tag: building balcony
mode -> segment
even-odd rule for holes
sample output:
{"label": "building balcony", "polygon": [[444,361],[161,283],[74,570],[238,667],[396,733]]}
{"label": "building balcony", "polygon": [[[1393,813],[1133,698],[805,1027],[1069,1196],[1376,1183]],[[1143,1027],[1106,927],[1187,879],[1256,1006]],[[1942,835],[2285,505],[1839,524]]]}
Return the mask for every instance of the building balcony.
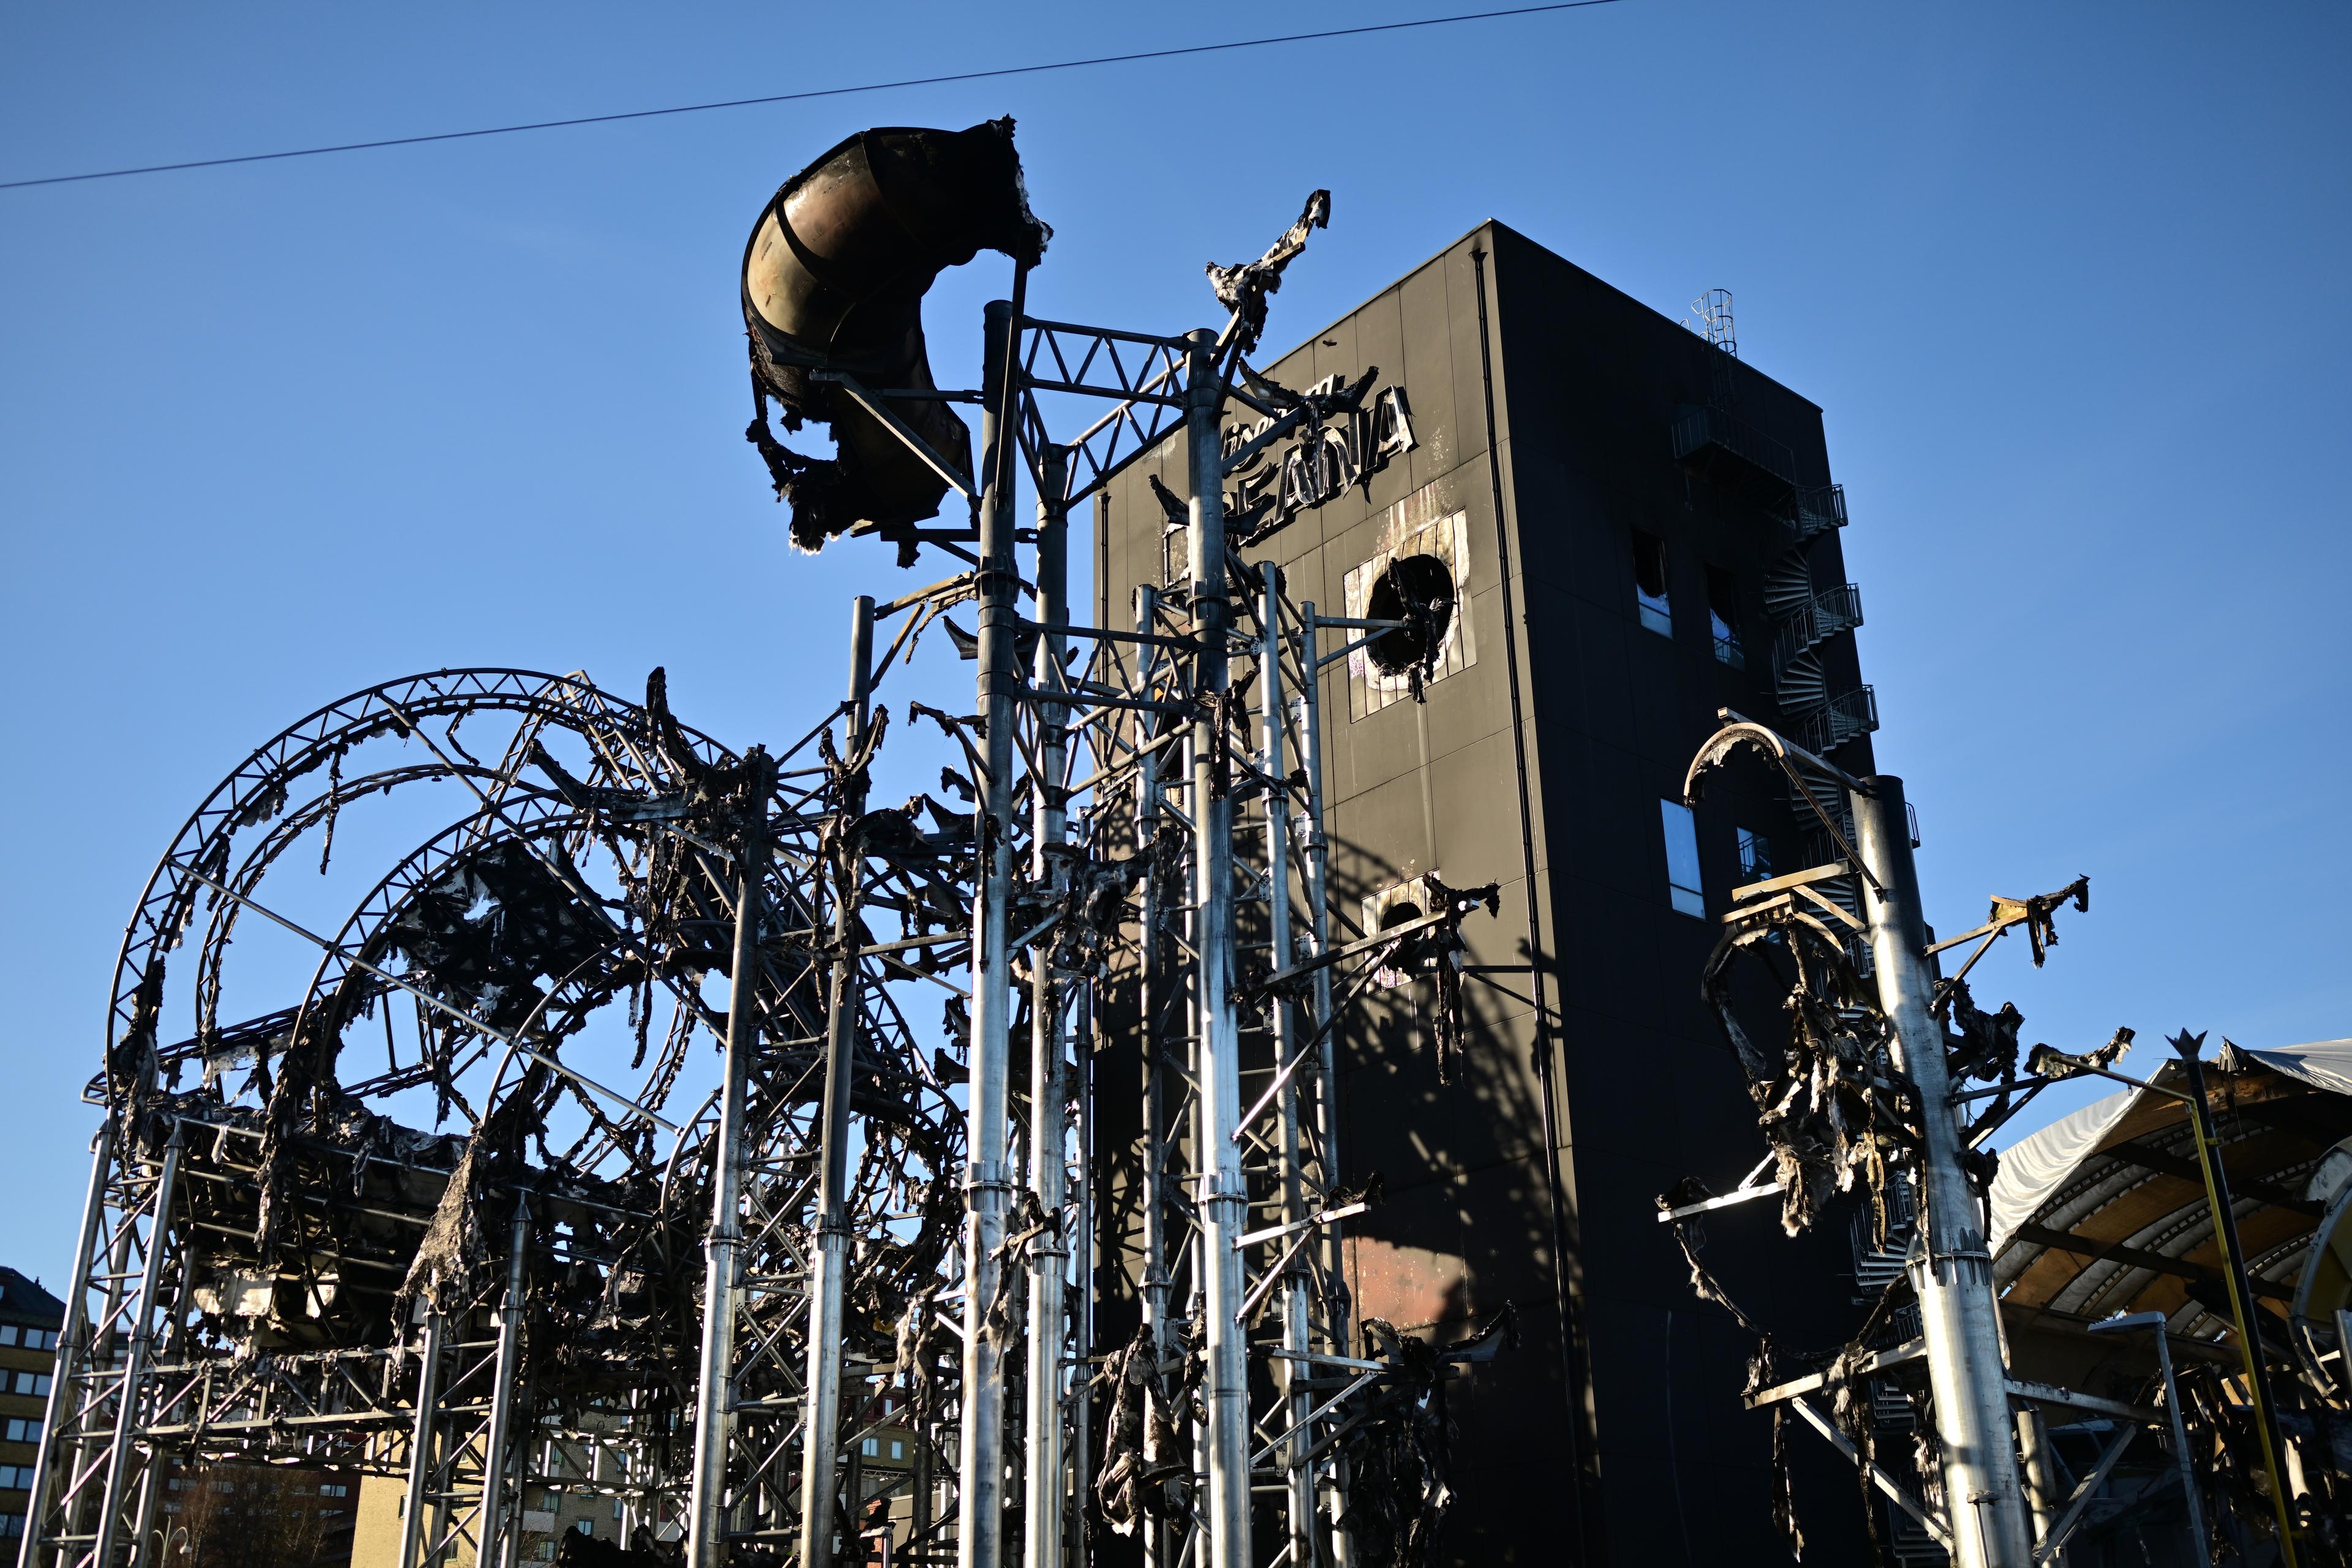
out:
{"label": "building balcony", "polygon": [[1806,717],[1800,725],[1801,742],[1819,753],[1828,753],[1856,736],[1875,731],[1880,726],[1872,686],[1862,685],[1831,698],[1825,706]]}
{"label": "building balcony", "polygon": [[1798,492],[1794,455],[1787,446],[1718,407],[1686,404],[1680,409],[1671,430],[1675,458],[1710,481],[1784,517],[1794,517]]}

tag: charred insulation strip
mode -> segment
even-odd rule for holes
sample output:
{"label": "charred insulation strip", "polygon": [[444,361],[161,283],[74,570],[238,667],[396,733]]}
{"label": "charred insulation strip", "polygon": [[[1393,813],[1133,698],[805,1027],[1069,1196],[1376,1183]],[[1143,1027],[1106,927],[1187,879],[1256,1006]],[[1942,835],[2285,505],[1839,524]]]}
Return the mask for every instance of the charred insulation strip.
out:
{"label": "charred insulation strip", "polygon": [[[1885,1025],[1843,944],[1800,906],[1790,901],[1728,926],[1707,963],[1700,987],[1744,1072],[1777,1168],[1785,1232],[1793,1237],[1811,1226],[1834,1192],[1851,1192],[1858,1178],[1874,1209],[1874,1234],[1883,1242],[1887,1230],[1884,1195],[1889,1152],[1916,1144],[1907,1100],[1888,1062]],[[1787,988],[1782,1008],[1789,1026],[1786,1042],[1776,1055],[1758,1045],[1739,1024],[1730,999],[1730,962],[1745,952],[1765,961]]]}
{"label": "charred insulation strip", "polygon": [[1268,298],[1280,288],[1282,274],[1291,260],[1303,252],[1312,230],[1329,226],[1330,192],[1319,189],[1310,195],[1299,218],[1256,260],[1227,267],[1211,263],[1205,268],[1218,300],[1239,318],[1239,351],[1245,353],[1255,347],[1265,323]]}

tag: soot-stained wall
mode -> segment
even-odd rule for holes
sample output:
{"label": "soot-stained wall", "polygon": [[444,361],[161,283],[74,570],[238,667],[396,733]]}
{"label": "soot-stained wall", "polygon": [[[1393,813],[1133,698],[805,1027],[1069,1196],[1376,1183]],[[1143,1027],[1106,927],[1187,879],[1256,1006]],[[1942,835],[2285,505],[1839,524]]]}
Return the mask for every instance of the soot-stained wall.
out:
{"label": "soot-stained wall", "polygon": [[[1412,984],[1381,993],[1341,1037],[1341,1175],[1351,1184],[1380,1172],[1386,1201],[1349,1225],[1349,1279],[1358,1313],[1450,1342],[1515,1310],[1520,1343],[1450,1387],[1456,1494],[1441,1556],[1460,1564],[1784,1562],[1769,1514],[1770,1422],[1738,1403],[1751,1343],[1720,1310],[1700,1304],[1653,1200],[1686,1174],[1727,1191],[1766,1152],[1738,1068],[1698,996],[1697,983],[1739,870],[1738,830],[1762,834],[1782,870],[1808,863],[1801,824],[1760,773],[1734,773],[1696,813],[1705,913],[1675,909],[1661,811],[1721,707],[1776,718],[1766,678],[1769,574],[1788,558],[1787,531],[1756,503],[1676,462],[1671,433],[1679,409],[1716,402],[1784,447],[1806,486],[1830,481],[1820,409],[1507,227],[1488,223],[1267,368],[1287,387],[1379,370],[1409,405],[1414,447],[1245,552],[1282,566],[1291,595],[1328,615],[1364,615],[1370,584],[1397,555],[1433,555],[1455,580],[1458,613],[1423,700],[1360,656],[1325,669],[1320,695],[1336,935],[1379,915],[1383,894],[1426,872],[1456,886],[1500,883],[1500,915],[1467,923],[1475,1032],[1451,1082],[1442,1083],[1415,1015],[1430,999]],[[1794,1242],[1781,1237],[1771,1204],[1711,1217],[1707,1261],[1750,1310],[1797,1345],[1834,1345],[1855,1315],[1843,1217]],[[1181,447],[1173,441],[1112,487],[1095,541],[1098,623],[1126,626],[1135,584],[1162,582],[1171,542],[1145,475],[1186,493]],[[1866,1561],[1853,1473],[1806,1431],[1788,1438],[1812,1562]],[[1671,635],[1643,626],[1635,594],[1636,531],[1664,542]],[[1833,688],[1858,679],[1848,636],[1817,650]],[[1742,641],[1745,669],[1718,658],[1710,596]],[[1843,580],[1833,533],[1810,545],[1815,581]],[[1851,772],[1869,772],[1866,736],[1837,753]]]}

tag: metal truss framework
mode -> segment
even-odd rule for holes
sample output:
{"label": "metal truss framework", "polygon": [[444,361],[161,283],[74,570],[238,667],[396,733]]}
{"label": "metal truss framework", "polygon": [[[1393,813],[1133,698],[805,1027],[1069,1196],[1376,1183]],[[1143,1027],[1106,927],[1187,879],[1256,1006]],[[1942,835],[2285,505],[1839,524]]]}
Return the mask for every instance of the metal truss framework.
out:
{"label": "metal truss framework", "polygon": [[[974,1568],[1087,1562],[1094,1531],[1140,1532],[1151,1568],[1388,1563],[1352,1540],[1350,1454],[1428,1406],[1442,1360],[1352,1323],[1340,1272],[1340,1226],[1365,1205],[1338,1184],[1336,1037],[1371,977],[1456,965],[1470,893],[1365,941],[1334,945],[1325,884],[1318,670],[1401,624],[1322,617],[1227,545],[1221,489],[1233,467],[1326,411],[1245,371],[1243,319],[1178,339],[1031,319],[1024,268],[986,319],[986,379],[982,404],[983,461],[969,533],[923,532],[975,568],[852,616],[850,693],[791,747],[737,754],[677,722],[658,674],[638,704],[572,676],[462,669],[385,684],[320,710],[251,754],[199,807],[156,869],[125,937],[93,1102],[104,1107],[22,1568],[108,1568],[151,1562],[169,1470],[220,1460],[340,1463],[404,1481],[399,1567],[518,1562],[536,1499],[585,1490],[620,1504],[623,1546],[707,1568],[763,1547],[824,1568],[887,1530],[894,1560]],[[1129,626],[1074,625],[1066,595],[1068,510],[1166,439],[1181,438],[1190,479],[1183,581],[1139,592]],[[1098,1342],[1091,1245],[1102,1173],[1092,1063],[1118,1050],[1142,1063],[1141,1331],[1130,1344]],[[323,874],[340,815],[383,796],[457,802],[458,816],[373,882],[331,931],[286,913],[297,842],[319,839]],[[961,718],[907,702],[899,749],[923,726],[970,806],[867,802],[893,724],[879,698],[940,623],[978,659],[978,711]],[[238,926],[290,936],[316,966],[298,1002],[224,1025],[224,1001],[268,988],[229,961]],[[1220,419],[1234,401],[1273,423],[1239,452],[1221,452]],[[1071,398],[1110,406],[1057,442],[1047,417]],[[927,1057],[910,1013],[943,1003],[950,1039]],[[865,1441],[886,1430],[912,1450],[902,1466],[864,1465]],[[504,729],[495,761],[467,749],[466,724]],[[189,1037],[163,1045],[172,1001],[194,1007]],[[1038,500],[1032,527],[1015,520],[1022,475]],[[944,617],[976,600],[976,639]]]}
{"label": "metal truss framework", "polygon": [[[1771,1153],[1729,1194],[1686,1181],[1657,1202],[1691,1266],[1694,1286],[1759,1340],[1745,1404],[1773,1412],[1776,1434],[1791,1415],[1828,1441],[1938,1554],[1965,1568],[2046,1568],[2062,1563],[2096,1495],[2135,1439],[2159,1433],[2178,1479],[2192,1551],[2206,1557],[2223,1541],[2241,1560],[2263,1531],[2282,1563],[2340,1558],[2328,1501],[2284,1467],[2274,1360],[2302,1376],[2305,1410],[2341,1397],[2311,1350],[2299,1366],[2274,1352],[2279,1335],[2263,1335],[2200,1055],[2203,1035],[2175,1037],[2181,1076],[2163,1086],[2112,1071],[2134,1031],[2079,1056],[2036,1045],[2021,1064],[2018,1012],[1979,1010],[1966,986],[1969,972],[2005,934],[2022,930],[2040,966],[2062,907],[2088,910],[2088,878],[2028,899],[1993,898],[1986,923],[1937,942],[1925,921],[1911,826],[1899,777],[1856,778],[1771,730],[1727,710],[1685,775],[1685,803],[1738,751],[1759,752],[1815,811],[1837,859],[1738,889],[1702,985],[1745,1072]],[[2121,1399],[2014,1373],[1997,1291],[1988,1204],[1990,1165],[1976,1152],[2050,1084],[2084,1076],[2108,1078],[2186,1107],[2242,1379],[2230,1395],[2184,1401],[2159,1311],[2093,1321],[2093,1335],[2155,1330],[2154,1376],[2143,1399]],[[1790,1236],[1813,1223],[1835,1191],[1857,1191],[1868,1212],[1857,1224],[1892,1262],[1858,1332],[1833,1350],[1790,1353],[1737,1306],[1699,1260],[1699,1215],[1777,1194]],[[1741,953],[1767,955],[1787,987],[1788,1039],[1779,1051],[1759,1048],[1728,1005],[1727,968]],[[2071,1415],[2100,1421],[2097,1462],[2062,1487],[2049,1419]],[[1801,1542],[1784,1475],[1775,1510],[1793,1549]],[[1937,958],[1969,949],[1948,977]],[[2223,1519],[2208,1521],[2207,1495],[2224,1500]],[[1855,908],[1831,894],[1856,883]],[[1843,822],[1822,803],[1844,795]],[[1886,1441],[1916,1434],[1904,1454]]]}

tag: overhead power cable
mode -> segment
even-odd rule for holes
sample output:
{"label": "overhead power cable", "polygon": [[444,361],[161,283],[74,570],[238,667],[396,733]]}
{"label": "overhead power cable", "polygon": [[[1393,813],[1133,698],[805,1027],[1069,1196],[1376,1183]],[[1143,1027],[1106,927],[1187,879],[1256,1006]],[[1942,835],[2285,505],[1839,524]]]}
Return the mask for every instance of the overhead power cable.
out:
{"label": "overhead power cable", "polygon": [[0,182],[0,191],[406,146],[837,97],[894,89],[981,80],[1520,16],[1616,4],[1622,0],[1557,0],[1553,3],[1239,40],[977,70],[755,97],[578,117]]}

